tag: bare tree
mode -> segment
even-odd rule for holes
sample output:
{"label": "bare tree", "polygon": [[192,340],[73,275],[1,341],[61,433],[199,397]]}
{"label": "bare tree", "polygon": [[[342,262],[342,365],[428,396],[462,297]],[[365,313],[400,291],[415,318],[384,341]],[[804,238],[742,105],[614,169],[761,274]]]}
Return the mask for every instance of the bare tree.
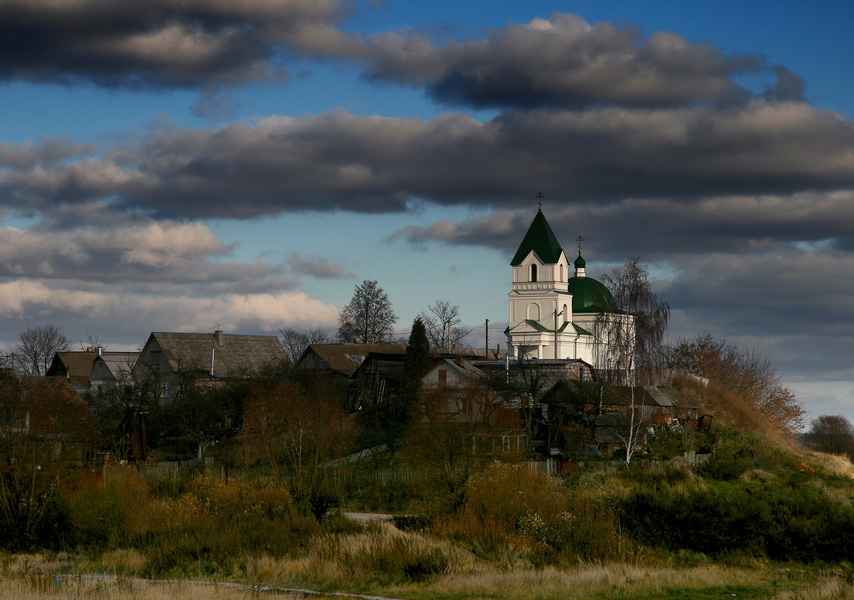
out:
{"label": "bare tree", "polygon": [[383,289],[379,287],[376,280],[364,280],[361,284],[356,286],[349,304],[343,308],[339,316],[338,339],[343,342],[351,342],[358,338],[362,343],[379,343],[387,339],[392,333],[392,327],[397,319],[387,295]]}
{"label": "bare tree", "polygon": [[805,410],[794,394],[780,383],[779,376],[768,360],[756,350],[739,348],[734,344],[722,339],[715,339],[711,334],[703,333],[692,339],[682,339],[666,349],[666,365],[671,368],[705,378],[726,390],[750,410],[754,411],[765,424],[784,434],[793,435],[802,429]]}
{"label": "bare tree", "polygon": [[36,327],[29,327],[24,331],[19,333],[19,341],[13,352],[15,365],[18,370],[24,374],[39,376],[45,374],[51,363],[55,353],[69,350],[72,343],[70,339],[66,337],[55,324],[47,324]]}
{"label": "bare tree", "polygon": [[619,340],[630,343],[632,368],[645,374],[650,373],[659,362],[664,337],[670,318],[670,308],[667,302],[660,299],[651,289],[648,268],[639,263],[640,257],[631,257],[621,266],[613,270],[612,274],[603,276],[603,281],[613,296],[619,309],[632,316],[630,339]]}
{"label": "bare tree", "polygon": [[617,434],[626,451],[626,465],[630,464],[634,452],[638,449],[645,424],[642,419],[643,406],[637,404],[635,388],[653,369],[661,352],[662,342],[670,316],[669,305],[652,292],[648,277],[648,267],[639,263],[639,257],[630,257],[624,265],[615,269],[612,274],[603,276],[604,282],[614,297],[619,312],[611,312],[600,315],[597,337],[602,339],[603,363],[613,382],[629,386],[628,426]]}
{"label": "bare tree", "polygon": [[309,345],[324,343],[330,340],[331,336],[328,330],[321,328],[317,328],[306,330],[299,330],[292,328],[281,328],[280,331],[282,338],[282,343],[284,350],[291,362],[295,364]]}
{"label": "bare tree", "polygon": [[459,315],[459,307],[446,300],[437,300],[433,305],[429,306],[427,310],[420,313],[420,317],[425,326],[431,348],[447,351],[452,351],[461,346],[463,340],[467,337],[472,329],[456,325],[460,322]]}

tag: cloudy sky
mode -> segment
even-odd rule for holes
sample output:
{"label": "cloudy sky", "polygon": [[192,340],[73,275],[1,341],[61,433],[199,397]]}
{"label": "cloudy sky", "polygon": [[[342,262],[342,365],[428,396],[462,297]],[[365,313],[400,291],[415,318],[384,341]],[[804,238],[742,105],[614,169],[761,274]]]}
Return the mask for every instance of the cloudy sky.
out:
{"label": "cloudy sky", "polygon": [[362,279],[376,279],[387,292],[405,332],[418,312],[440,298],[458,304],[475,344],[482,345],[488,318],[490,346],[504,345],[511,258],[537,208],[535,193],[544,193],[544,211],[568,254],[583,234],[589,275],[598,276],[635,255],[650,267],[656,292],[673,307],[671,339],[708,332],[766,355],[805,404],[810,414],[854,414],[854,39],[850,34],[854,4],[841,0],[795,1],[493,0],[488,3],[308,0],[145,0],[0,0],[0,347],[11,348],[24,328],[53,322],[77,342],[94,335],[111,350],[137,348],[151,331],[225,331],[274,334],[282,327],[335,329],[339,310]]}

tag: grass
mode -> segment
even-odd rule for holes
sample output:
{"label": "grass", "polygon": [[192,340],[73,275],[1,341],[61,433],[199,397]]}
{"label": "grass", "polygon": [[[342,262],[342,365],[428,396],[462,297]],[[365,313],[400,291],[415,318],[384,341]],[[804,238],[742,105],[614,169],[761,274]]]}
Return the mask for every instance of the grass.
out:
{"label": "grass", "polygon": [[[353,573],[333,560],[326,575],[333,577],[323,585],[316,585],[313,589],[329,592],[339,590],[415,600],[461,600],[473,598],[567,600],[586,598],[650,600],[664,598],[679,598],[685,600],[726,597],[735,594],[739,598],[774,598],[794,600],[832,600],[851,597],[839,594],[854,592],[842,574],[753,564],[748,568],[708,564],[691,568],[649,568],[620,564],[580,564],[570,568],[551,568],[505,572],[472,562],[456,566],[456,572],[431,580],[429,585],[400,581],[369,585],[358,583],[359,573]],[[263,586],[286,588],[312,588],[299,572],[306,565],[295,559],[257,559],[253,575],[264,579],[243,587],[229,587],[189,581],[154,581],[124,576],[86,577],[64,572],[75,566],[72,559],[52,559],[41,556],[8,557],[0,581],[0,597],[27,600],[89,598],[195,600],[224,600],[272,597],[272,592],[264,591]],[[366,538],[341,541],[350,551],[363,547]],[[277,594],[278,598],[307,597],[296,593],[292,596]]]}
{"label": "grass", "polygon": [[[846,563],[854,547],[854,488],[848,463],[823,455],[798,452],[754,434],[724,433],[713,461],[694,471],[640,463],[628,470],[579,469],[563,480],[530,470],[522,464],[497,462],[481,469],[448,501],[440,492],[409,482],[410,498],[423,498],[424,511],[399,520],[400,529],[388,523],[357,524],[333,513],[319,521],[301,511],[284,482],[267,479],[218,479],[201,475],[169,487],[141,477],[132,469],[109,471],[104,479],[82,480],[67,496],[69,520],[76,528],[68,535],[70,554],[44,556],[0,555],[0,598],[262,598],[262,587],[317,590],[320,596],[341,592],[417,600],[602,598],[608,600],[678,598],[686,600],[727,597],[788,600],[837,600],[854,597],[854,567]],[[240,589],[177,582],[181,580],[229,581],[248,586]]]}

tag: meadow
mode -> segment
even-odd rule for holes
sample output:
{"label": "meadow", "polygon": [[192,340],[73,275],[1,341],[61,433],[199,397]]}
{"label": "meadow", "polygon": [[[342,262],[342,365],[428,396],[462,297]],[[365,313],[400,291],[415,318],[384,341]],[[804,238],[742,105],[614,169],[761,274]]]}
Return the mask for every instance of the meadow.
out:
{"label": "meadow", "polygon": [[[336,497],[337,506],[318,519],[296,500],[287,481],[265,476],[224,478],[221,473],[201,471],[178,478],[147,475],[133,467],[113,467],[77,480],[75,485],[56,495],[53,510],[65,531],[50,548],[2,555],[0,598],[263,598],[277,588],[283,596],[306,597],[286,590],[312,590],[315,597],[375,596],[404,599],[535,598],[548,599],[768,598],[814,600],[854,598],[854,509],[854,467],[844,458],[812,452],[751,432],[721,432],[712,461],[693,469],[639,461],[629,469],[590,464],[554,478],[517,461],[490,461],[478,466],[458,489],[436,477],[393,483],[385,490],[331,485],[325,492]],[[392,522],[358,523],[344,516],[343,509],[400,513]],[[230,588],[192,582],[231,582],[249,587]]]}

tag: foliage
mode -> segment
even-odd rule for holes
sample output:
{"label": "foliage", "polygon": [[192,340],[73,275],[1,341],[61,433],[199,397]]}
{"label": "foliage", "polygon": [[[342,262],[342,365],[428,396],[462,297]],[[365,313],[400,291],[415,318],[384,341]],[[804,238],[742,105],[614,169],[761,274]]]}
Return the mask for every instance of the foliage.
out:
{"label": "foliage", "polygon": [[406,349],[403,367],[401,374],[400,392],[393,410],[392,420],[404,425],[408,424],[412,411],[417,403],[424,376],[428,373],[431,365],[431,356],[425,326],[420,318],[416,318],[413,323]]}
{"label": "foliage", "polygon": [[459,306],[452,304],[447,300],[438,300],[430,305],[427,310],[420,313],[418,318],[424,323],[431,348],[443,351],[450,352],[459,347],[470,332],[471,328],[459,327]]}
{"label": "foliage", "polygon": [[51,386],[45,379],[34,379],[23,385],[13,373],[5,372],[0,379],[0,413],[2,417],[0,443],[0,544],[18,550],[40,547],[56,547],[66,541],[68,517],[61,489],[72,482],[96,441],[97,429],[95,419],[71,387],[63,381]]}
{"label": "foliage", "polygon": [[562,562],[570,564],[578,560],[608,560],[629,558],[631,544],[618,530],[613,503],[599,492],[571,494],[559,480],[539,471],[533,471],[524,463],[493,463],[480,474],[472,476],[467,485],[464,503],[454,516],[437,521],[435,529],[461,542],[481,558],[496,562],[507,569],[524,559],[539,564]]}
{"label": "foliage", "polygon": [[839,415],[832,416],[824,415],[811,421],[810,428],[805,436],[805,440],[809,446],[819,451],[835,454],[847,454],[854,459],[854,426],[846,417]]}
{"label": "foliage", "polygon": [[[498,452],[505,459],[518,458],[511,449],[504,450],[501,443],[503,435],[519,435],[518,413],[503,406],[491,391],[482,386],[477,380],[456,387],[442,386],[422,390],[415,412],[404,455],[418,461],[421,469],[430,469],[437,473],[451,494],[456,495],[474,471],[488,461],[492,461]],[[494,449],[497,441],[499,450]]]}
{"label": "foliage", "polygon": [[302,387],[295,382],[284,382],[270,387],[258,385],[254,388],[246,406],[240,436],[243,446],[246,467],[257,465],[280,477],[286,477],[291,483],[292,490],[300,506],[320,520],[336,502],[333,491],[327,481],[327,463],[348,453],[355,436],[353,425],[344,412],[340,401],[329,387],[320,381],[312,381]]}
{"label": "foliage", "polygon": [[[732,343],[714,338],[711,334],[705,333],[693,339],[681,339],[665,350],[667,367],[709,379],[712,384],[708,395],[709,411],[720,407],[714,405],[717,396],[726,399],[727,392],[743,403],[743,407],[729,406],[737,411],[755,411],[769,428],[791,436],[802,429],[805,410],[792,392],[780,384],[778,375],[769,362],[757,350],[742,350]],[[740,417],[748,418],[747,414]],[[715,393],[719,389],[722,393]]]}
{"label": "foliage", "polygon": [[19,340],[13,351],[14,363],[17,369],[24,374],[37,376],[46,374],[55,353],[66,351],[71,347],[71,342],[56,325],[50,323],[35,327],[28,327],[23,331],[19,333]]}
{"label": "foliage", "polygon": [[815,560],[838,561],[850,557],[854,547],[854,515],[848,506],[827,496],[818,488],[792,480],[782,479],[778,481],[750,482],[738,480],[713,486],[649,486],[635,490],[621,503],[621,520],[631,533],[648,544],[665,548],[671,551],[689,550],[717,557],[738,552],[754,555],[764,555],[775,560],[810,562]]}
{"label": "foliage", "polygon": [[339,326],[337,337],[341,342],[350,343],[357,339],[364,343],[377,343],[385,341],[392,334],[392,327],[397,319],[387,295],[383,289],[379,287],[376,280],[364,280],[361,284],[356,286],[352,297],[348,305],[343,308],[339,316]]}

